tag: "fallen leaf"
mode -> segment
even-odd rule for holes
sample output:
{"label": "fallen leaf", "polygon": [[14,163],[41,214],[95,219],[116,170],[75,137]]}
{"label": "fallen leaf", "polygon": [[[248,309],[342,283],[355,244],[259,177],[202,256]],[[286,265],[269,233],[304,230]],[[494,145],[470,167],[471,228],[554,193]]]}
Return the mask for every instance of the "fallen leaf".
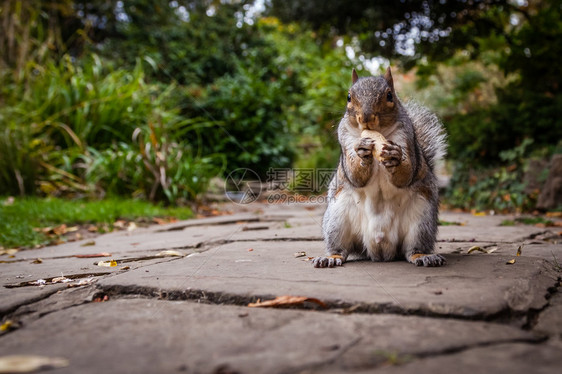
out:
{"label": "fallen leaf", "polygon": [[67,278],[63,276],[60,277],[52,278],[51,283],[55,284],[56,283],[65,283],[72,282],[72,279]]}
{"label": "fallen leaf", "polygon": [[30,285],[43,286],[47,284],[46,280],[42,279],[37,279],[39,280],[29,282]]}
{"label": "fallen leaf", "polygon": [[472,214],[475,216],[486,216],[486,213],[484,212],[473,212]]}
{"label": "fallen leaf", "polygon": [[52,233],[54,233],[56,235],[61,235],[65,234],[68,230],[66,224],[62,224],[56,227],[52,228]]}
{"label": "fallen leaf", "polygon": [[175,250],[164,250],[157,254],[156,256],[163,257],[170,257],[175,256],[182,257],[185,255]]}
{"label": "fallen leaf", "polygon": [[250,248],[246,251],[251,252],[255,249],[251,248]]}
{"label": "fallen leaf", "polygon": [[325,303],[318,299],[301,296],[294,296],[286,295],[284,296],[279,296],[272,300],[262,302],[258,300],[256,303],[252,303],[248,304],[248,307],[273,307],[284,306],[299,305],[305,302],[311,302],[316,304],[324,308],[328,307]]}
{"label": "fallen leaf", "polygon": [[6,356],[0,357],[0,373],[29,373],[41,370],[52,369],[66,367],[70,364],[67,359],[59,357],[51,357],[31,355],[12,355],[10,356]]}
{"label": "fallen leaf", "polygon": [[93,240],[86,242],[80,245],[81,247],[92,246],[93,246],[97,243]]}
{"label": "fallen leaf", "polygon": [[470,248],[469,247],[467,254],[469,254],[475,251],[479,251],[485,253],[487,253],[486,250],[483,249],[479,246],[474,246]]}
{"label": "fallen leaf", "polygon": [[96,226],[92,225],[90,226],[89,226],[87,230],[90,232],[97,232],[98,230],[98,228]]}
{"label": "fallen leaf", "polygon": [[557,211],[559,212],[547,212],[546,215],[548,217],[562,218],[562,211]]}
{"label": "fallen leaf", "polygon": [[168,223],[169,222],[165,219],[157,217],[153,217],[152,221],[160,225],[163,225]]}
{"label": "fallen leaf", "polygon": [[127,231],[130,232],[135,230],[136,228],[137,230],[137,224],[136,226],[135,222],[130,222],[127,228]]}
{"label": "fallen leaf", "polygon": [[123,266],[125,267],[121,267],[120,270],[129,270],[130,268],[130,266]]}
{"label": "fallen leaf", "polygon": [[6,254],[10,256],[11,256],[18,252],[20,250],[18,249],[12,248],[14,249],[4,249],[0,250],[0,255],[2,255]]}
{"label": "fallen leaf", "polygon": [[486,250],[487,253],[492,253],[498,250],[498,247],[496,246],[492,247],[491,247]]}
{"label": "fallen leaf", "polygon": [[306,252],[302,251],[294,253],[294,257],[297,258],[306,256]]}
{"label": "fallen leaf", "polygon": [[522,249],[523,245],[520,245],[517,250],[516,255],[517,256],[521,256],[522,253]]}
{"label": "fallen leaf", "polygon": [[105,252],[101,252],[103,253],[87,254],[74,255],[71,257],[82,258],[89,258],[106,257],[110,257],[111,255],[112,254]]}
{"label": "fallen leaf", "polygon": [[109,261],[99,261],[97,264],[97,266],[108,267],[115,267],[117,266],[117,262],[115,260],[111,260]]}
{"label": "fallen leaf", "polygon": [[508,261],[505,263],[509,265],[512,264],[513,264],[517,261],[514,259],[512,259]]}
{"label": "fallen leaf", "polygon": [[0,331],[7,331],[14,328],[15,326],[14,322],[10,320],[6,320],[1,326],[0,324]]}
{"label": "fallen leaf", "polygon": [[89,278],[80,279],[78,282],[74,283],[68,285],[68,287],[76,287],[88,285],[92,284],[96,279],[93,277],[87,277]]}
{"label": "fallen leaf", "polygon": [[39,264],[43,263],[43,260],[40,258],[36,258],[35,260],[30,263],[35,264]]}

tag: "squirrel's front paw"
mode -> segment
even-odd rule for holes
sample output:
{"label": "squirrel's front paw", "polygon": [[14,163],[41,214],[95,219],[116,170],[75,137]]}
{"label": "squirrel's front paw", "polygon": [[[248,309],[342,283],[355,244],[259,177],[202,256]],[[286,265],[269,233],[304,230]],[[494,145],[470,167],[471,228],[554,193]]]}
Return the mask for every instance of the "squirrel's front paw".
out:
{"label": "squirrel's front paw", "polygon": [[366,159],[372,157],[372,154],[375,146],[375,142],[373,139],[369,138],[363,137],[356,143],[354,148],[358,156],[362,158],[362,159]]}
{"label": "squirrel's front paw", "polygon": [[389,142],[389,144],[385,144],[382,149],[380,156],[382,160],[383,165],[387,168],[391,168],[400,165],[402,158],[402,148],[398,145],[393,142]]}
{"label": "squirrel's front paw", "polygon": [[312,261],[313,266],[316,268],[323,268],[330,267],[341,266],[343,265],[343,261],[341,257],[342,256],[335,256],[331,257],[315,257]]}

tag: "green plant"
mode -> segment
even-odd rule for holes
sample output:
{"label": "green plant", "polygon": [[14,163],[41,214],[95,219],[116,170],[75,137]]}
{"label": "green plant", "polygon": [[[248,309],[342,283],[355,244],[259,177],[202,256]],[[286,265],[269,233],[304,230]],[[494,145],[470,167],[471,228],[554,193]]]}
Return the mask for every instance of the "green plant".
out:
{"label": "green plant", "polygon": [[19,247],[26,247],[45,244],[51,240],[40,230],[33,230],[46,227],[63,224],[70,226],[80,224],[105,224],[111,229],[113,223],[119,219],[136,220],[143,218],[162,217],[174,217],[178,219],[184,219],[192,217],[193,213],[188,207],[182,207],[166,208],[161,205],[138,200],[111,197],[103,200],[66,200],[54,198],[43,199],[39,198],[16,198],[12,203],[5,199],[0,199],[0,245],[6,248]]}

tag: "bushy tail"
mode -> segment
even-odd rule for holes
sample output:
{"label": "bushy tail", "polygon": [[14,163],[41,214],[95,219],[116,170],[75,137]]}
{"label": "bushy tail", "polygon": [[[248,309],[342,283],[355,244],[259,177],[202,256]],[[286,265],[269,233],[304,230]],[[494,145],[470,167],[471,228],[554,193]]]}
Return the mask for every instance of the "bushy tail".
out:
{"label": "bushy tail", "polygon": [[446,149],[447,145],[446,140],[447,137],[443,125],[437,116],[425,107],[414,101],[407,101],[404,106],[413,122],[416,136],[428,163],[432,169],[436,167],[436,162],[444,158],[446,154]]}

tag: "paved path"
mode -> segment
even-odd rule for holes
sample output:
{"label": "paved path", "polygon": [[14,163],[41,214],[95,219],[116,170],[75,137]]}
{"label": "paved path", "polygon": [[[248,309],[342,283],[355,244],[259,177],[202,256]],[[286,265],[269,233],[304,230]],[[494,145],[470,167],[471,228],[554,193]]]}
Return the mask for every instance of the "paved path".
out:
{"label": "paved path", "polygon": [[[19,252],[13,258],[1,257],[0,315],[3,322],[10,321],[12,328],[0,333],[0,355],[35,355],[64,359],[65,367],[54,369],[53,373],[419,373],[472,373],[477,372],[558,373],[562,364],[562,295],[559,291],[562,260],[561,227],[499,226],[506,216],[475,216],[457,213],[441,213],[441,220],[463,224],[440,227],[438,250],[449,260],[443,268],[420,268],[404,262],[381,263],[350,262],[337,269],[314,269],[307,258],[323,254],[320,227],[323,206],[306,204],[282,205],[253,204],[244,206],[225,206],[237,210],[234,214],[108,234],[90,240]],[[251,308],[246,305],[284,295],[311,297],[310,301],[284,308]],[[80,258],[72,256],[105,253],[112,255],[104,258]],[[114,260],[118,263],[112,267],[97,266],[96,262]],[[475,245],[489,252],[467,251]],[[524,243],[521,256],[516,256],[517,248]],[[306,256],[296,257],[294,253],[304,251]]]}

